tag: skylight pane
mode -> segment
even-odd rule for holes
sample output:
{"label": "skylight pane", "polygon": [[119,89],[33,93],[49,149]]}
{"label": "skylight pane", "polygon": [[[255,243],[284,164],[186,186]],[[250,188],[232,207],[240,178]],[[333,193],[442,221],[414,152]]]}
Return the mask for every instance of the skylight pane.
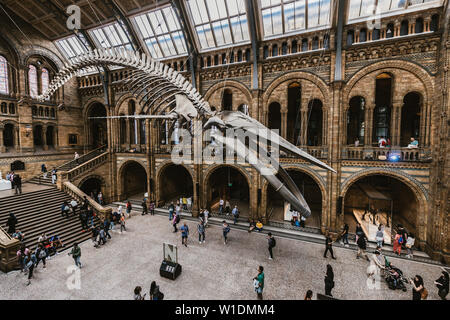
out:
{"label": "skylight pane", "polygon": [[216,22],[211,26],[213,26],[214,34],[215,38],[217,42],[217,45],[220,46],[225,44],[224,36],[222,30],[221,24],[220,22]]}
{"label": "skylight pane", "polygon": [[295,1],[295,29],[297,30],[304,29],[306,24],[305,21],[305,0]]}
{"label": "skylight pane", "polygon": [[293,31],[296,29],[295,22],[295,12],[294,3],[291,3],[284,6],[284,12],[285,26],[285,30],[288,31]]}
{"label": "skylight pane", "polygon": [[219,18],[221,18],[222,19],[227,17],[227,9],[225,5],[224,0],[214,0],[216,1],[219,14]]}
{"label": "skylight pane", "polygon": [[206,0],[207,6],[209,13],[209,15],[211,20],[216,20],[221,18],[219,14],[219,12],[218,8],[216,4],[216,0]]}
{"label": "skylight pane", "polygon": [[151,34],[149,33],[147,28],[143,20],[144,18],[146,21],[145,17],[139,16],[135,18],[136,23],[138,27],[139,32],[141,33],[144,38],[147,38],[151,36]]}
{"label": "skylight pane", "polygon": [[173,32],[172,36],[174,43],[176,50],[177,48],[178,54],[182,54],[187,52],[185,44],[185,40],[183,35],[182,32],[179,31],[174,33]]}
{"label": "skylight pane", "polygon": [[[377,9],[378,9],[380,13],[389,11],[391,2],[391,0],[378,0],[378,5]],[[352,17],[354,17],[353,13],[351,16]],[[357,15],[356,16],[357,18]]]}
{"label": "skylight pane", "polygon": [[249,40],[248,33],[248,27],[247,23],[246,16],[241,16],[243,17],[237,17],[230,19],[233,33],[234,39],[236,43]]}
{"label": "skylight pane", "polygon": [[181,29],[181,28],[178,22],[175,18],[174,12],[173,12],[172,8],[168,7],[170,8],[165,8],[163,11],[167,22],[168,28],[171,31],[175,31]]}
{"label": "skylight pane", "polygon": [[271,9],[272,11],[272,16],[273,30],[273,34],[282,34],[283,32],[282,21],[281,6],[278,6]]}
{"label": "skylight pane", "polygon": [[232,43],[232,39],[231,35],[230,28],[228,20],[224,20],[220,22],[222,23],[221,24],[224,37],[225,43],[228,44]]}
{"label": "skylight pane", "polygon": [[203,26],[200,26],[196,28],[197,34],[202,48],[208,48],[208,43],[206,39],[206,36],[204,31]]}
{"label": "skylight pane", "polygon": [[[350,0],[349,13],[349,19],[351,19],[359,17],[360,9],[362,0]],[[380,0],[383,1],[387,1],[385,0]],[[389,1],[390,3],[390,0],[386,0]]]}
{"label": "skylight pane", "polygon": [[319,0],[308,0],[308,28],[318,26],[319,8]]}
{"label": "skylight pane", "polygon": [[262,11],[262,15],[264,30],[264,34],[267,36],[273,35],[272,22],[272,14],[271,9],[267,9]]}
{"label": "skylight pane", "polygon": [[321,0],[320,10],[319,25],[327,25],[329,22],[330,24],[330,0]]}
{"label": "skylight pane", "polygon": [[373,15],[373,11],[375,6],[375,0],[364,0],[363,4],[361,7],[360,16],[363,17],[369,16]]}

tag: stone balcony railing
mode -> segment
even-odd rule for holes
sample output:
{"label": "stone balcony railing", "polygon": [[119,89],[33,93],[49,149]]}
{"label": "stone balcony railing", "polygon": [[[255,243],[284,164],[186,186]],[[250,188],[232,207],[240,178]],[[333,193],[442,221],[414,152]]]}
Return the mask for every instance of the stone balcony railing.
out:
{"label": "stone balcony railing", "polygon": [[62,186],[62,190],[67,194],[74,198],[80,203],[84,200],[85,196],[88,201],[90,207],[91,206],[98,218],[103,221],[107,216],[111,215],[112,211],[112,209],[107,207],[102,206],[89,196],[86,194],[81,190],[70,182],[66,181],[67,182],[64,182]]}
{"label": "stone balcony railing", "polygon": [[398,155],[399,157],[398,161],[406,161],[413,162],[411,161],[421,162],[426,161],[431,159],[431,154],[429,148],[405,148],[407,147],[399,148],[392,147],[386,148],[361,146],[357,147],[351,146],[347,146],[343,148],[342,155],[342,159],[349,160],[380,160],[380,156],[385,156],[387,160],[392,155]]}
{"label": "stone balcony railing", "polygon": [[108,160],[108,152],[105,152],[89,160],[72,169],[68,171],[62,171],[58,173],[60,178],[60,181],[64,182],[65,181],[71,181],[75,178],[86,172],[96,168]]}

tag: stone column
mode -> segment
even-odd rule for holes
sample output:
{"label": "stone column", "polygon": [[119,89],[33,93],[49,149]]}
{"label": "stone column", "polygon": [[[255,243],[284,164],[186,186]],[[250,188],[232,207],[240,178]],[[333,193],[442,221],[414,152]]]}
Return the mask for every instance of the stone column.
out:
{"label": "stone column", "polygon": [[145,119],[145,149],[147,154],[150,154],[151,149],[150,132],[150,119]]}
{"label": "stone column", "polygon": [[287,137],[287,110],[282,109],[281,112],[281,133],[282,137],[286,139]]}
{"label": "stone column", "polygon": [[0,124],[0,153],[5,153],[6,151],[6,149],[4,145],[4,136],[3,138],[4,125],[2,124]]}
{"label": "stone column", "polygon": [[391,142],[392,146],[398,147],[400,144],[400,137],[401,131],[400,133],[401,115],[401,108],[402,104],[397,102],[393,104],[393,105],[391,113]]}
{"label": "stone column", "polygon": [[42,129],[42,140],[43,150],[48,150],[47,139],[46,132],[47,134],[47,126],[43,126]]}
{"label": "stone column", "polygon": [[14,135],[14,146],[16,150],[22,152],[21,144],[20,146],[19,131],[19,127],[15,126],[13,131]]}
{"label": "stone column", "polygon": [[308,120],[308,110],[304,108],[303,107],[300,111],[301,115],[300,137],[300,145],[305,146],[307,145],[307,136]]}
{"label": "stone column", "polygon": [[364,120],[365,124],[364,141],[364,146],[367,147],[371,147],[372,143],[373,122],[373,112],[375,107],[374,103],[370,105],[366,105],[365,112]]}
{"label": "stone column", "polygon": [[131,135],[130,129],[131,131],[130,121],[128,118],[126,121],[126,128],[125,139],[125,143],[126,143],[128,148],[130,148],[131,141],[130,138],[130,133]]}

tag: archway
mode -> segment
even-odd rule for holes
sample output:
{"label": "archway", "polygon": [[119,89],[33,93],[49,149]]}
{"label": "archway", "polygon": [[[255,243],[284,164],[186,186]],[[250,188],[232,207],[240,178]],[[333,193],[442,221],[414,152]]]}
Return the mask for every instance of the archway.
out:
{"label": "archway", "polygon": [[47,146],[52,147],[54,146],[54,127],[52,126],[48,126],[46,132],[46,140]]}
{"label": "archway", "polygon": [[365,99],[360,96],[356,96],[349,100],[349,108],[347,112],[347,144],[350,145],[355,143],[356,139],[360,140],[360,144],[364,144],[365,126],[365,118],[364,120],[365,112]]}
{"label": "archway", "polygon": [[5,124],[3,131],[3,142],[5,147],[13,148],[14,146],[14,125],[9,123],[7,124]]}
{"label": "archway", "polygon": [[35,125],[33,129],[33,134],[34,146],[42,147],[43,145],[43,139],[42,141],[43,135],[43,129],[41,125]]}
{"label": "archway", "polygon": [[218,211],[219,200],[222,198],[224,201],[228,200],[232,209],[236,204],[240,212],[240,216],[247,217],[250,215],[249,204],[249,185],[246,176],[237,169],[231,166],[219,166],[212,171],[208,177],[206,189],[207,195],[207,207],[211,209],[214,212]]}
{"label": "archway", "polygon": [[107,123],[106,119],[91,119],[94,117],[107,117],[107,112],[105,106],[99,102],[95,102],[90,108],[88,115],[89,136],[90,138],[89,144],[91,144],[94,148],[102,146],[107,144]]}
{"label": "archway", "polygon": [[125,200],[133,196],[138,196],[141,200],[144,193],[147,192],[147,174],[145,168],[139,163],[135,161],[129,161],[122,167],[121,172],[122,192],[122,196]]}
{"label": "archway", "polygon": [[322,103],[319,99],[315,99],[310,101],[308,105],[308,109],[309,117],[307,128],[307,146],[318,146],[322,145],[322,128],[323,118]]}
{"label": "archway", "polygon": [[281,106],[278,102],[273,102],[269,105],[268,118],[268,128],[272,130],[274,129],[280,131],[281,129],[281,114],[280,110]]}
{"label": "archway", "polygon": [[419,138],[420,119],[420,115],[421,95],[415,92],[411,92],[404,96],[403,100],[404,104],[402,108],[401,116],[400,141],[400,146],[407,146],[410,142],[410,138],[413,137],[417,139]]}
{"label": "archway", "polygon": [[349,226],[351,231],[354,232],[357,222],[360,222],[369,239],[373,241],[375,233],[379,224],[383,225],[385,229],[385,242],[390,243],[390,235],[393,233],[392,228],[396,228],[399,224],[406,228],[408,232],[413,233],[416,239],[416,244],[419,237],[418,226],[419,203],[412,189],[399,179],[394,177],[380,174],[375,174],[360,178],[354,182],[348,189],[344,196],[344,220]]}
{"label": "archway", "polygon": [[192,177],[188,170],[182,165],[178,165],[171,163],[163,167],[161,170],[158,178],[159,200],[162,205],[168,204],[173,201],[174,203],[182,197],[191,198],[193,201],[193,182]]}
{"label": "archway", "polygon": [[[306,226],[316,228],[320,228],[321,224],[322,204],[322,193],[320,188],[316,181],[311,176],[304,172],[293,169],[286,169],[289,175],[297,186],[304,197],[311,210],[311,216],[306,221]],[[285,210],[285,201],[275,189],[269,184],[267,190],[267,219],[270,221],[290,221],[291,217],[288,206]]]}
{"label": "archway", "polygon": [[99,192],[103,192],[101,187],[102,183],[100,179],[95,177],[90,177],[82,182],[79,188],[86,194],[92,197],[96,202],[97,200],[97,196]]}
{"label": "archway", "polygon": [[223,93],[222,102],[222,110],[232,111],[232,102],[233,98],[232,91],[229,89],[225,89]]}

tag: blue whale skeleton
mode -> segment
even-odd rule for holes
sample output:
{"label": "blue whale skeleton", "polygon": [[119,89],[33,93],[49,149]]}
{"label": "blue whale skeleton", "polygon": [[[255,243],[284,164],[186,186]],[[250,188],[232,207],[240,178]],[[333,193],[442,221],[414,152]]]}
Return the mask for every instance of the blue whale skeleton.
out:
{"label": "blue whale skeleton", "polygon": [[[192,85],[179,73],[168,66],[144,54],[127,50],[113,49],[95,49],[72,59],[70,63],[60,70],[52,80],[48,88],[37,100],[44,101],[74,76],[79,76],[90,67],[102,67],[110,65],[125,67],[131,69],[128,75],[123,81],[142,106],[143,114],[139,115],[96,117],[100,118],[110,118],[160,119],[164,121],[178,122],[180,128],[187,128],[194,120],[201,121],[204,130],[215,126],[220,134],[214,134],[215,130],[211,130],[211,137],[226,146],[234,149],[235,143],[239,143],[238,139],[228,137],[220,133],[228,129],[241,130],[245,132],[252,132],[248,139],[257,139],[262,131],[269,130],[258,121],[239,111],[212,111],[209,105]],[[269,165],[258,160],[250,163],[273,187],[290,205],[292,209],[297,210],[302,216],[307,217],[311,216],[311,211],[303,196],[296,185],[286,171],[279,163],[274,163],[273,158]],[[269,136],[275,137],[280,150],[294,154],[307,161],[322,168],[335,172],[331,167],[295,146],[272,131]],[[249,159],[243,148],[237,148],[238,156]],[[260,150],[269,145],[261,146],[261,139],[258,143]],[[263,140],[268,138],[260,136]]]}

